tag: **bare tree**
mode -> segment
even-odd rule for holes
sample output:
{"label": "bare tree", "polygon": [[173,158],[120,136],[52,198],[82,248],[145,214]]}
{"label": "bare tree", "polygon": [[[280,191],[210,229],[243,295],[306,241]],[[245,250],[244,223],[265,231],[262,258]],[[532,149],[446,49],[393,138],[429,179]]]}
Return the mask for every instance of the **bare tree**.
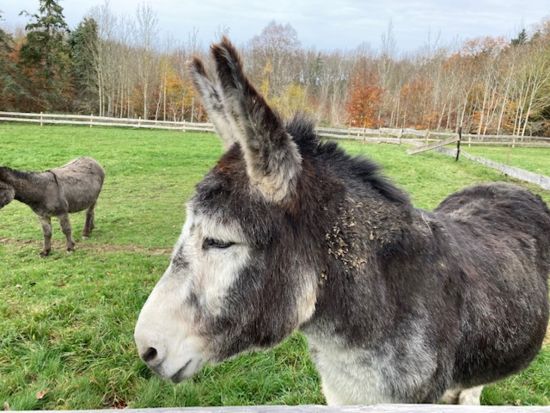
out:
{"label": "bare tree", "polygon": [[283,25],[272,21],[263,30],[261,34],[253,37],[249,44],[249,53],[252,60],[251,72],[251,76],[259,85],[263,80],[266,75],[269,79],[269,87],[267,91],[267,97],[272,96],[297,79],[297,69],[296,64],[300,43],[295,29],[289,24]]}
{"label": "bare tree", "polygon": [[143,102],[143,119],[149,118],[149,110],[148,105],[153,82],[159,78],[154,78],[158,69],[158,59],[154,48],[157,42],[158,27],[157,29],[158,19],[150,4],[143,3],[138,5],[136,12],[136,22],[134,44],[138,51],[139,58],[137,62],[137,69]]}

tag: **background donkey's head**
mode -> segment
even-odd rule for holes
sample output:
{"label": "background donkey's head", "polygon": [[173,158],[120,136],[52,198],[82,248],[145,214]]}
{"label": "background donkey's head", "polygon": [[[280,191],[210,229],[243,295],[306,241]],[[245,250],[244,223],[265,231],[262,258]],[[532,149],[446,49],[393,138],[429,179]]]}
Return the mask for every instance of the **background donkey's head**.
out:
{"label": "background donkey's head", "polygon": [[303,200],[304,169],[311,169],[303,160],[292,133],[301,131],[299,127],[287,128],[245,77],[238,53],[225,37],[221,43],[213,46],[211,51],[216,65],[216,76],[210,80],[200,59],[195,59],[190,67],[194,82],[210,118],[228,150],[215,167],[197,187],[197,192],[188,204],[187,219],[168,268],[143,307],[134,333],[140,357],[156,372],[177,382],[191,376],[207,361],[219,361],[250,348],[274,345],[311,317],[315,307],[317,280],[313,261],[312,244],[303,238],[316,237],[302,220],[300,211],[304,204],[315,205],[315,200]]}
{"label": "background donkey's head", "polygon": [[0,208],[2,208],[8,204],[13,200],[15,196],[15,192],[14,188],[10,185],[2,181],[1,172],[2,172],[0,169]]}

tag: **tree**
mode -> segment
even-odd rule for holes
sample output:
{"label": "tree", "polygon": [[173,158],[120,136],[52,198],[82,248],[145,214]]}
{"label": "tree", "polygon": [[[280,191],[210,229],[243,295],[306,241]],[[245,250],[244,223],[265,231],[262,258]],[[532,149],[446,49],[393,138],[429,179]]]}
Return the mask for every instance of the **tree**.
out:
{"label": "tree", "polygon": [[531,117],[539,115],[550,103],[550,96],[547,94],[550,89],[550,42],[540,39],[528,45],[527,53],[520,69],[519,74],[521,81],[521,89],[518,114],[515,130],[513,134],[524,136]]}
{"label": "tree", "polygon": [[137,25],[135,35],[135,40],[139,56],[137,68],[138,76],[140,81],[141,95],[143,107],[143,118],[147,119],[149,115],[149,100],[152,89],[153,77],[154,73],[158,67],[158,60],[154,50],[156,40],[158,19],[150,5],[142,4],[138,6],[136,13]]}
{"label": "tree", "polygon": [[[296,30],[289,24],[283,25],[272,21],[262,30],[261,34],[253,37],[249,44],[252,64],[252,72],[251,77],[256,84],[260,84],[265,81],[270,86],[266,98],[283,93],[284,88],[293,82],[299,80],[296,75],[300,72],[296,66],[297,56],[300,46]],[[266,73],[270,76],[266,79],[265,77]],[[269,68],[268,73],[265,68]]]}
{"label": "tree", "polygon": [[67,110],[69,106],[71,89],[70,76],[70,62],[68,45],[66,39],[69,31],[63,15],[63,8],[54,0],[40,0],[39,13],[32,15],[25,11],[21,13],[31,17],[31,22],[26,25],[27,36],[26,41],[20,52],[20,63],[25,73],[31,81],[40,109],[47,110]]}
{"label": "tree", "polygon": [[[13,37],[8,33],[0,28],[0,106],[5,110],[16,110],[23,105],[23,101],[29,96],[24,87],[24,79],[22,79],[17,69],[15,51],[13,45]],[[0,21],[2,19],[0,14]]]}
{"label": "tree", "polygon": [[72,78],[75,91],[75,100],[73,103],[75,109],[87,113],[91,113],[96,105],[97,95],[97,91],[95,67],[94,59],[98,45],[98,30],[97,23],[92,17],[85,17],[79,24],[75,30],[71,32],[68,40],[70,49]]}
{"label": "tree", "polygon": [[346,108],[348,113],[351,126],[364,128],[377,126],[377,119],[383,90],[379,85],[378,75],[375,73],[374,69],[364,57],[357,64],[353,74],[350,85],[349,98]]}
{"label": "tree", "polygon": [[517,37],[512,39],[511,40],[510,44],[513,46],[520,46],[525,44],[528,40],[527,32],[526,31],[524,27],[520,32],[519,32]]}
{"label": "tree", "polygon": [[277,97],[272,99],[269,103],[272,104],[275,109],[285,117],[289,118],[298,112],[306,112],[308,108],[307,101],[306,89],[302,86],[298,84],[291,84],[284,89]]}

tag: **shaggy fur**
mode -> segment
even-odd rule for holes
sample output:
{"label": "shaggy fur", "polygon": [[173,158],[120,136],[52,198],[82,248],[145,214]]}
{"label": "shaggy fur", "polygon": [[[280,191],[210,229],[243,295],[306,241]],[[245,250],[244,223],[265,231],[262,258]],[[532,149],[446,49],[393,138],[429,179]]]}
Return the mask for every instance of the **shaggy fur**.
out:
{"label": "shaggy fur", "polygon": [[[449,196],[433,213],[413,208],[406,194],[381,175],[376,165],[369,160],[350,157],[334,143],[321,143],[309,122],[297,117],[285,127],[245,78],[239,58],[233,46],[225,39],[213,48],[219,82],[209,80],[203,67],[195,61],[192,69],[196,84],[212,84],[216,101],[205,106],[220,111],[218,120],[231,119],[236,127],[223,126],[236,141],[201,183],[189,205],[188,220],[169,267],[142,310],[136,328],[136,342],[142,358],[160,374],[177,382],[192,375],[207,361],[217,362],[249,349],[274,346],[298,328],[306,334],[321,380],[328,404],[351,404],[436,402],[442,398],[456,402],[479,403],[480,386],[524,369],[540,349],[548,321],[548,276],[550,269],[550,212],[541,198],[518,186],[500,183],[474,186]],[[266,189],[265,180],[280,182],[275,192]],[[204,99],[212,99],[212,95],[199,90]]]}
{"label": "shaggy fur", "polygon": [[48,256],[51,250],[51,238],[52,234],[51,221],[52,216],[58,217],[67,241],[67,251],[73,251],[75,243],[72,238],[72,232],[68,214],[86,209],[86,219],[83,236],[88,237],[94,227],[94,209],[105,177],[103,168],[92,158],[83,157],[74,160],[64,166],[44,172],[23,172],[5,167],[0,167],[0,209],[14,199],[26,204],[37,214],[41,222],[44,235],[44,247],[41,253],[42,256]]}

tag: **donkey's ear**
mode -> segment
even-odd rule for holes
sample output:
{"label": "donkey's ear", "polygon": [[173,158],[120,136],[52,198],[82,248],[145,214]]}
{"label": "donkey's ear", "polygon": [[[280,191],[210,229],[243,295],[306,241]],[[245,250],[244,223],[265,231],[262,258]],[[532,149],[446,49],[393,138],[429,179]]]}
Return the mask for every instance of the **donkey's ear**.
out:
{"label": "donkey's ear", "polygon": [[2,208],[8,204],[14,199],[15,193],[14,189],[10,186],[1,182],[0,183],[0,208]]}
{"label": "donkey's ear", "polygon": [[204,106],[210,120],[213,124],[216,131],[222,140],[226,149],[230,147],[235,141],[234,134],[231,130],[231,124],[228,119],[221,94],[221,92],[218,88],[209,78],[202,62],[199,58],[195,57],[192,61],[190,67],[191,77],[195,87],[201,97]]}
{"label": "donkey's ear", "polygon": [[212,53],[215,60],[217,72],[228,118],[235,133],[235,137],[240,144],[244,154],[248,173],[252,186],[260,190],[264,197],[271,201],[279,203],[289,199],[295,192],[299,174],[301,170],[302,160],[297,146],[293,139],[287,132],[280,118],[268,105],[262,96],[257,92],[244,75],[243,68],[238,53],[228,39],[224,37],[221,43],[212,46]]}

